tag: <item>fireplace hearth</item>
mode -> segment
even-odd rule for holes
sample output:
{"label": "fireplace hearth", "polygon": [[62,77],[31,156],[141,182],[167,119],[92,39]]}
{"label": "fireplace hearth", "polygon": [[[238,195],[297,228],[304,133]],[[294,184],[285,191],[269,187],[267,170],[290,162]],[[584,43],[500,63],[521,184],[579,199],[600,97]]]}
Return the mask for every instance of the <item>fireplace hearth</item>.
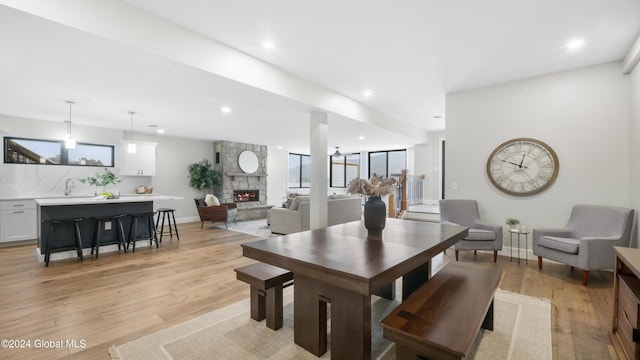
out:
{"label": "fireplace hearth", "polygon": [[236,202],[246,202],[259,201],[259,190],[234,190],[233,193],[233,201]]}

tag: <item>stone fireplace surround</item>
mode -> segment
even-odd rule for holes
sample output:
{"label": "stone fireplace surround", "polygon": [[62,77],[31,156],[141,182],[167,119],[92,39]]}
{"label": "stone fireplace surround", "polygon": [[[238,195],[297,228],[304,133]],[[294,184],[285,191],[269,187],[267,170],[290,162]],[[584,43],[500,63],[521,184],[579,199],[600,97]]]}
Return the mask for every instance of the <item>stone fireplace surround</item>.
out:
{"label": "stone fireplace surround", "polygon": [[[222,178],[222,189],[219,195],[221,203],[225,203],[236,202],[237,207],[237,220],[245,220],[261,218],[265,218],[267,212],[272,206],[267,204],[267,175],[266,171],[267,167],[267,146],[227,141],[216,141],[214,144],[215,159],[213,168],[221,172]],[[251,151],[256,154],[259,163],[257,170],[253,173],[246,173],[242,171],[239,165],[238,160],[241,153],[247,150]],[[234,191],[256,190],[258,193],[258,197],[250,201],[242,201],[238,202],[234,201]]]}

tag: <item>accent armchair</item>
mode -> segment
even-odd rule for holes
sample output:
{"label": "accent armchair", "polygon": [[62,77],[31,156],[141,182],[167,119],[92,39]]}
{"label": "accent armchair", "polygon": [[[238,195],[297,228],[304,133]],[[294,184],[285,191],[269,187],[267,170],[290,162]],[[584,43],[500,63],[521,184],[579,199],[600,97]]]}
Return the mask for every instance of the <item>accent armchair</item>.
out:
{"label": "accent armchair", "polygon": [[236,220],[237,207],[235,203],[224,203],[219,205],[209,206],[206,205],[204,198],[200,198],[198,199],[194,199],[201,221],[201,230],[205,221],[211,221],[212,223],[219,222],[224,222],[226,228],[228,222],[233,221],[235,224]]}
{"label": "accent armchair", "polygon": [[543,257],[551,260],[582,269],[582,283],[587,285],[590,270],[614,268],[614,255],[613,246],[629,247],[631,232],[634,215],[634,210],[626,208],[596,205],[583,205],[574,205],[566,228],[534,228],[532,237],[533,251],[538,257],[538,267],[541,271]]}
{"label": "accent armchair", "polygon": [[478,209],[477,201],[473,200],[455,199],[449,200],[440,200],[440,219],[441,223],[457,224],[469,228],[469,235],[454,245],[456,262],[459,257],[459,250],[486,250],[493,251],[495,263],[497,260],[497,252],[502,249],[503,230],[501,225],[493,225],[481,222]]}

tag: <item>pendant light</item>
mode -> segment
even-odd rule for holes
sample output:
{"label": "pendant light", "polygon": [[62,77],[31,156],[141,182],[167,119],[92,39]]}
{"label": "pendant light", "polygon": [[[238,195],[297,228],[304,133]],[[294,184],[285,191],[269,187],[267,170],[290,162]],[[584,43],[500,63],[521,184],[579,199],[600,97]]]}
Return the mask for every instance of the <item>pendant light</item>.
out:
{"label": "pendant light", "polygon": [[343,155],[339,150],[339,146],[336,146],[336,150],[334,154],[332,155],[335,157],[343,156]]}
{"label": "pendant light", "polygon": [[67,132],[65,136],[65,148],[68,149],[74,149],[76,146],[76,142],[72,135],[71,126],[72,128],[71,113],[71,108],[74,103],[73,101],[68,101],[67,99],[66,103],[69,104],[69,119],[67,123]]}
{"label": "pendant light", "polygon": [[[127,152],[131,154],[135,154],[137,152],[136,145],[135,143],[131,142],[129,142],[127,148]],[[131,120],[131,135],[133,138],[133,115],[136,113],[132,111],[129,111],[130,116]]]}

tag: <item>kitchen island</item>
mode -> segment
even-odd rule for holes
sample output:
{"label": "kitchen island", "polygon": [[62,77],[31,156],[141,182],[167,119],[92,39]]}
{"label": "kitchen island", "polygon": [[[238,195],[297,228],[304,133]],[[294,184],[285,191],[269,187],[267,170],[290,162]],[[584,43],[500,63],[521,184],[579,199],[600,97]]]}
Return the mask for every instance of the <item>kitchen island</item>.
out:
{"label": "kitchen island", "polygon": [[[48,235],[49,225],[48,220],[55,219],[69,219],[82,217],[84,219],[80,224],[80,231],[85,254],[90,251],[95,231],[95,222],[91,217],[102,217],[122,214],[126,215],[131,214],[153,212],[153,202],[159,200],[180,200],[182,197],[152,194],[148,195],[123,195],[118,198],[110,199],[94,197],[77,197],[39,198],[35,199],[37,205],[38,223],[38,254],[43,255],[49,239]],[[64,247],[73,244],[75,240],[72,226],[68,227],[57,227],[54,247]],[[116,235],[115,228],[109,228],[109,223],[103,232],[103,243],[113,242]],[[131,222],[129,217],[125,216],[123,223],[125,235],[128,235]],[[52,253],[52,259],[66,258],[75,253],[71,251],[65,257],[64,252],[54,257]],[[139,224],[138,228],[141,233],[146,231],[144,224]],[[111,247],[101,248],[101,254],[104,250],[109,251]],[[118,249],[114,244],[113,249]]]}

